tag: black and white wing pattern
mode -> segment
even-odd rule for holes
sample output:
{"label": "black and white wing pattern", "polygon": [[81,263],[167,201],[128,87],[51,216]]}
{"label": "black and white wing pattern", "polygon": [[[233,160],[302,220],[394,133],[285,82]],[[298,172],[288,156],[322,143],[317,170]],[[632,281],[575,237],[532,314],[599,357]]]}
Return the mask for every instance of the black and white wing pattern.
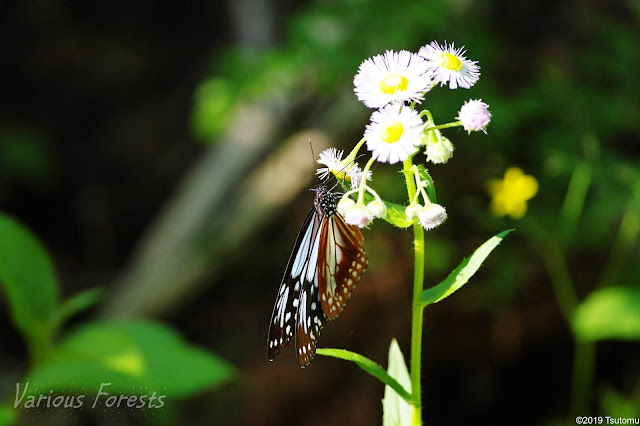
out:
{"label": "black and white wing pattern", "polygon": [[297,355],[300,366],[304,368],[313,358],[316,351],[316,341],[322,328],[327,321],[335,318],[342,310],[367,265],[367,259],[363,247],[363,237],[359,228],[345,223],[343,219],[336,210],[336,195],[326,190],[325,186],[320,186],[316,191],[314,206],[309,213],[297,238],[278,292],[270,323],[268,342],[268,359],[273,360],[295,335]]}
{"label": "black and white wing pattern", "polygon": [[[289,342],[296,332],[297,339],[298,357],[301,366],[305,366],[310,360],[307,354],[311,355],[310,348],[314,348],[313,353],[315,353],[315,340],[319,334],[319,330],[326,321],[324,315],[319,307],[317,276],[316,270],[319,232],[323,219],[316,209],[312,207],[297,238],[278,292],[270,323],[268,342],[268,355],[270,360],[274,359]],[[316,312],[314,317],[309,316],[310,321],[304,317]],[[312,322],[313,328],[309,328]]]}

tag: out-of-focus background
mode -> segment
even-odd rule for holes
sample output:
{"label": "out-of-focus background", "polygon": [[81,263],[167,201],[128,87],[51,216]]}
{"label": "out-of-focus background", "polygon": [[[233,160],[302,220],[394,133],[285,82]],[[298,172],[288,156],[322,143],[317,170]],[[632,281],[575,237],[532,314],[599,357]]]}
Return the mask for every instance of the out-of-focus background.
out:
{"label": "out-of-focus background", "polygon": [[[58,279],[44,290],[5,283],[0,322],[0,422],[23,424],[81,425],[85,424],[360,425],[381,424],[383,386],[350,363],[317,356],[307,369],[300,369],[289,346],[274,363],[266,359],[266,333],[275,295],[297,233],[313,200],[314,168],[307,140],[317,152],[331,145],[349,151],[360,138],[371,112],[352,93],[352,78],[362,60],[390,49],[415,51],[432,40],[454,42],[481,66],[481,79],[471,90],[435,88],[424,103],[439,124],[453,120],[464,100],[482,98],[494,114],[487,134],[444,130],[457,149],[449,164],[428,167],[450,219],[426,236],[426,287],[434,285],[482,242],[503,229],[515,228],[462,291],[425,311],[423,361],[424,420],[429,424],[574,424],[574,416],[640,417],[640,268],[638,238],[640,227],[640,4],[636,1],[328,1],[242,0],[165,3],[150,1],[73,2],[54,0],[43,2],[9,2],[0,6],[2,73],[0,104],[0,206],[4,215],[0,267],[41,265],[30,250],[10,244],[29,228],[50,254]],[[343,315],[324,329],[319,346],[346,348],[386,365],[389,345],[394,336],[407,356],[410,348],[411,234],[378,220],[364,234],[370,265]],[[58,363],[69,350],[90,348],[103,367],[125,375],[130,384],[144,370],[149,383],[163,380],[167,404],[163,409],[107,408],[14,408],[17,383],[27,377],[58,377],[55,394],[75,394],[74,384],[96,372]],[[485,184],[514,165],[538,180],[539,190],[521,220],[493,217]],[[51,291],[50,306],[79,294],[51,323],[52,334],[42,337],[37,324],[16,311]],[[406,203],[398,168],[380,165],[374,168],[375,188],[389,201]],[[136,359],[116,351],[122,342],[122,332],[150,354]],[[157,355],[156,371],[144,362]]]}

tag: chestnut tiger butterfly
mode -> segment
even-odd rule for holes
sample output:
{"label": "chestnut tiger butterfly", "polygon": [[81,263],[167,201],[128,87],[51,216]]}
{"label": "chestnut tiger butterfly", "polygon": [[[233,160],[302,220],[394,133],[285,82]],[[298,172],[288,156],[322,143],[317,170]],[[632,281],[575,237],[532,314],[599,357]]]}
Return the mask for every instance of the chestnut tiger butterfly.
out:
{"label": "chestnut tiger butterfly", "polygon": [[343,310],[353,290],[367,266],[367,257],[363,247],[364,237],[357,226],[347,224],[337,209],[337,201],[339,194],[332,192],[321,184],[315,191],[314,205],[308,214],[298,235],[288,262],[276,299],[270,323],[268,341],[268,357],[271,362],[290,341],[295,334],[296,349],[299,366],[304,367],[310,363],[316,353],[316,343],[321,329],[327,321],[335,319]]}

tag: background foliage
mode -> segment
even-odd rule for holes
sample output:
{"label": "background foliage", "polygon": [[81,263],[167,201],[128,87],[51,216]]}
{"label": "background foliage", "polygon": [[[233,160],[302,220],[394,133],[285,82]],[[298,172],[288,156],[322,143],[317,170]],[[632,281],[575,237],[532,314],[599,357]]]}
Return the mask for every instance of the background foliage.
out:
{"label": "background foliage", "polygon": [[[360,138],[369,113],[352,94],[352,79],[362,59],[389,49],[415,50],[432,40],[456,41],[483,67],[480,82],[469,91],[434,92],[427,105],[439,123],[451,119],[466,98],[487,101],[494,116],[487,135],[445,132],[457,149],[448,165],[428,168],[450,217],[445,226],[427,234],[427,286],[437,283],[480,243],[505,228],[516,228],[463,290],[426,310],[423,370],[425,421],[437,425],[519,419],[522,424],[555,424],[579,415],[640,416],[639,232],[640,228],[640,88],[636,70],[640,67],[638,2],[628,1],[593,2],[415,1],[400,0],[193,2],[180,6],[116,0],[108,3],[26,2],[3,5],[1,24],[5,68],[0,105],[0,272],[4,301],[0,316],[0,396],[11,408],[16,384],[29,374],[64,392],[99,369],[167,389],[169,406],[155,417],[124,410],[67,412],[0,409],[0,424],[17,416],[23,424],[143,424],[151,421],[172,424],[379,424],[384,389],[349,363],[317,358],[308,369],[299,370],[290,350],[271,365],[266,359],[266,329],[275,293],[298,228],[312,200],[306,189],[314,183],[306,140],[311,136],[316,151],[329,144],[348,150]],[[364,234],[371,265],[344,314],[324,331],[319,345],[355,350],[384,365],[392,338],[408,354],[410,314],[410,236],[381,221]],[[491,217],[485,184],[515,165],[537,178],[540,188],[522,221]],[[403,204],[402,177],[381,167],[374,171],[383,198]],[[216,387],[231,375],[231,364],[242,373],[231,383]]]}

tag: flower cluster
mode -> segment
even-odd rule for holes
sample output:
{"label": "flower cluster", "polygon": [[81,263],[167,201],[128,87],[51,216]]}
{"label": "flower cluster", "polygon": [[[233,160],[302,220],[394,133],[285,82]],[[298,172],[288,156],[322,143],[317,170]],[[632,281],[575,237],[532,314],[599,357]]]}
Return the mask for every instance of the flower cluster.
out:
{"label": "flower cluster", "polygon": [[[478,80],[480,75],[478,63],[466,58],[464,47],[458,49],[452,44],[432,42],[415,53],[404,50],[397,52],[390,50],[365,60],[360,66],[354,78],[354,90],[357,98],[370,108],[374,109],[362,139],[345,159],[342,152],[332,148],[321,153],[318,162],[324,166],[316,171],[321,180],[332,174],[344,184],[350,183],[350,189],[343,196],[338,205],[338,211],[349,224],[364,227],[370,224],[374,218],[382,218],[394,223],[387,215],[388,206],[368,183],[372,178],[371,166],[374,161],[391,164],[404,163],[404,172],[413,175],[416,191],[409,191],[412,200],[405,210],[406,222],[419,223],[427,230],[433,229],[447,218],[446,209],[429,199],[426,189],[433,181],[425,178],[426,169],[419,170],[408,161],[422,149],[427,161],[436,164],[445,164],[453,155],[454,147],[451,141],[440,132],[443,128],[461,126],[468,131],[485,131],[492,115],[488,112],[488,105],[480,100],[470,100],[462,106],[454,122],[437,126],[429,110],[416,111],[416,106],[425,100],[425,95],[437,85],[447,86],[451,89],[472,87]],[[358,151],[365,143],[372,156],[363,171],[355,161]]]}
{"label": "flower cluster", "polygon": [[[367,147],[377,161],[394,164],[405,160],[417,152],[420,146],[424,146],[427,160],[436,164],[445,163],[453,154],[453,145],[447,138],[441,135],[427,111],[419,114],[414,108],[435,85],[448,85],[450,89],[469,88],[479,80],[479,67],[476,62],[466,59],[464,48],[455,48],[454,44],[440,46],[436,41],[421,48],[417,54],[406,51],[395,52],[389,51],[366,60],[362,63],[354,79],[354,90],[357,96],[367,107],[380,109],[372,114],[370,123],[365,132]],[[488,105],[480,101],[471,101],[464,104],[459,113],[457,125],[462,125],[466,131],[479,130],[485,131],[490,119]],[[423,114],[429,115],[429,120],[423,121]]]}

